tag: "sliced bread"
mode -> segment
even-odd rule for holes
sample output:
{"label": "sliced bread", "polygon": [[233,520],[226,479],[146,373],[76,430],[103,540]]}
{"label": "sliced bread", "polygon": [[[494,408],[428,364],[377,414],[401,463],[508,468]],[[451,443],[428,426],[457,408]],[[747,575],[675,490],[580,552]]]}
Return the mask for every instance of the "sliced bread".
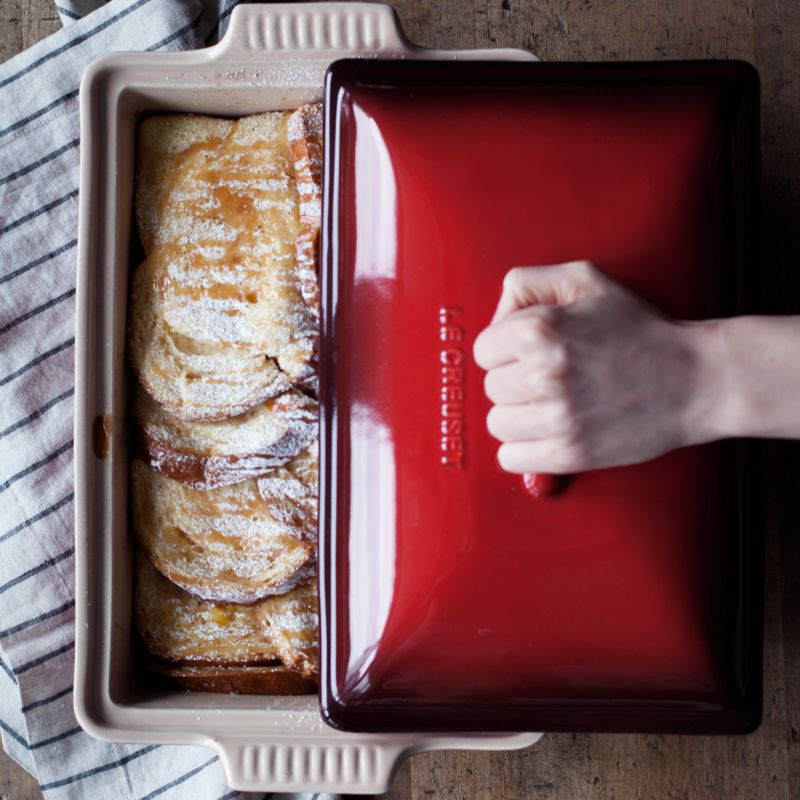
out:
{"label": "sliced bread", "polygon": [[264,600],[257,605],[257,614],[267,634],[275,644],[283,664],[290,669],[295,670],[305,677],[317,677],[319,670],[319,650],[318,631],[319,627],[316,580],[298,586],[287,594]]}
{"label": "sliced bread", "polygon": [[[292,382],[307,382],[312,374],[317,325],[303,299],[296,268],[296,248],[301,226],[298,196],[288,136],[289,112],[269,112],[232,122],[192,115],[155,116],[144,121],[139,130],[137,157],[137,219],[147,261],[135,272],[131,293],[130,358],[147,391],[174,413],[189,419],[218,419],[227,392],[231,393],[228,416],[264,400],[263,379],[257,391],[244,391],[238,386],[236,362],[241,362],[247,379],[264,371],[264,360],[274,359]],[[200,357],[199,370],[185,363],[188,356]],[[210,384],[210,388],[186,387],[189,383]],[[203,409],[205,395],[209,395],[209,408]],[[226,361],[225,370],[216,364],[219,359]],[[175,349],[185,357],[176,358]]]}
{"label": "sliced bread", "polygon": [[161,575],[150,562],[144,553],[136,548],[135,616],[137,627],[144,644],[153,655],[170,662],[185,662],[218,665],[278,664],[279,652],[272,635],[265,629],[258,616],[256,606],[202,600],[183,591]]}
{"label": "sliced bread", "polygon": [[323,136],[323,116],[321,103],[313,103],[301,107],[292,114],[288,123],[288,134],[294,166],[296,182],[299,197],[300,227],[296,242],[297,268],[301,293],[312,314],[319,317],[318,252],[321,217]]}
{"label": "sliced bread", "polygon": [[148,664],[149,670],[160,678],[162,682],[189,691],[237,694],[262,695],[303,695],[316,693],[318,682],[304,677],[297,672],[281,665],[275,666],[247,666],[177,665],[151,659]]}
{"label": "sliced bread", "polygon": [[270,512],[274,519],[303,531],[308,538],[316,539],[318,524],[318,446],[315,440],[309,447],[294,458],[283,468],[277,469],[258,479],[258,488],[262,498],[269,504]]}
{"label": "sliced bread", "polygon": [[130,471],[132,520],[135,536],[149,558],[162,574],[186,591],[204,599],[250,604],[261,598],[287,591],[308,577],[314,562],[314,542],[303,535],[302,531],[275,519],[253,480],[209,490],[200,490],[166,477],[141,460],[133,459]]}
{"label": "sliced bread", "polygon": [[296,390],[291,390],[274,399],[262,403],[235,417],[212,422],[189,422],[167,412],[139,387],[134,395],[133,412],[139,428],[141,449],[145,458],[151,465],[170,478],[188,483],[195,488],[213,488],[243,481],[248,478],[261,476],[285,464],[316,439],[318,416],[317,402]]}

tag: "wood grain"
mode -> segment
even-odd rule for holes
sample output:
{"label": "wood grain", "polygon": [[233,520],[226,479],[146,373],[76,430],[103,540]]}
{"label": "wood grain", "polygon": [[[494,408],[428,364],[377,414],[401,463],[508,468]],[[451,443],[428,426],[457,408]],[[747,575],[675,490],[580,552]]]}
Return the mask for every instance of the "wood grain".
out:
{"label": "wood grain", "polygon": [[21,767],[0,748],[0,800],[36,800],[40,800],[43,796],[36,779]]}
{"label": "wood grain", "polygon": [[[700,737],[552,735],[533,748],[515,753],[442,753],[418,755],[400,769],[388,798],[395,800],[434,800],[441,797],[468,800],[576,800],[613,798],[620,800],[789,800],[800,797],[800,598],[800,498],[795,488],[800,474],[800,447],[783,443],[768,446],[765,476],[770,492],[765,517],[767,565],[764,725],[750,737]],[[754,63],[761,73],[763,98],[763,308],[776,312],[800,311],[800,152],[800,11],[795,0],[535,0],[439,0],[396,0],[395,6],[410,38],[418,44],[441,47],[527,47],[545,60],[595,60],[741,57]],[[59,26],[49,0],[1,0],[0,5],[0,59],[4,59]],[[15,800],[40,797],[21,770],[0,755],[0,792]]]}

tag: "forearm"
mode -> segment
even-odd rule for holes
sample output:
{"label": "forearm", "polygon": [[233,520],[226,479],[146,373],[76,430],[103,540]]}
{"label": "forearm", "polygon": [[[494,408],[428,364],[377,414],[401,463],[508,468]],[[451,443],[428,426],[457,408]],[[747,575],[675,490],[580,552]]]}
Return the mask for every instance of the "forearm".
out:
{"label": "forearm", "polygon": [[800,317],[761,317],[749,316],[709,322],[690,327],[698,343],[699,385],[688,426],[688,444],[733,436],[756,437],[800,438]]}

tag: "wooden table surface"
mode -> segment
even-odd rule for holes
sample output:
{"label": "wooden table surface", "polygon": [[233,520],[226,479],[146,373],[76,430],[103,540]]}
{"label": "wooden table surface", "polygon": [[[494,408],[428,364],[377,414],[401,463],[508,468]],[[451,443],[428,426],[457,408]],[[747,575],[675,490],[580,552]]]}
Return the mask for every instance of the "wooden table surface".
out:
{"label": "wooden table surface", "polygon": [[[441,797],[480,800],[615,798],[619,800],[738,800],[793,800],[800,797],[800,529],[800,446],[785,443],[767,445],[769,496],[764,518],[767,544],[764,723],[749,737],[676,737],[633,735],[548,735],[534,748],[514,753],[445,753],[418,755],[400,769],[388,798],[392,800],[434,800]],[[421,45],[450,48],[491,47],[525,47],[546,60],[587,60],[741,58],[751,61],[761,73],[763,142],[763,261],[765,308],[776,313],[800,312],[800,4],[795,0],[439,0],[395,0],[394,4],[410,38]],[[6,59],[61,26],[49,0],[0,0],[0,59]],[[14,800],[41,798],[35,782],[0,751],[0,794]]]}

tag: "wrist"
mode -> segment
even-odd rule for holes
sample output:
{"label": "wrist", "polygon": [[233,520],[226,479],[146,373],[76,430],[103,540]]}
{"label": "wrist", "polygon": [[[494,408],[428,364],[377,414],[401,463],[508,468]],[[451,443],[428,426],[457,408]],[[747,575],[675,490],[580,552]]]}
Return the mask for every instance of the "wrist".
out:
{"label": "wrist", "polygon": [[684,445],[692,445],[742,435],[741,422],[746,415],[742,409],[743,399],[740,394],[740,386],[733,373],[736,364],[735,347],[729,320],[711,320],[702,322],[680,323],[689,356],[691,378],[687,382],[687,406],[683,425]]}

